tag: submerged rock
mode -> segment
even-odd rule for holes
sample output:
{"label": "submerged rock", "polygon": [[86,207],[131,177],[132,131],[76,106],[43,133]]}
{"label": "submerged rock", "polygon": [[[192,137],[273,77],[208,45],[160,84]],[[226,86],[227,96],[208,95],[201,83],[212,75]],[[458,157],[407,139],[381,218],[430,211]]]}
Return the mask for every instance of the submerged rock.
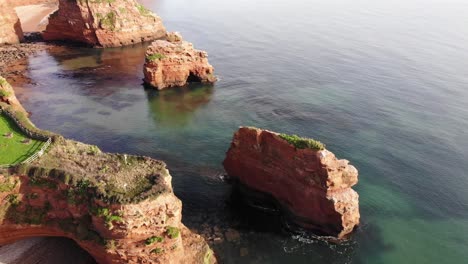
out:
{"label": "submerged rock", "polygon": [[144,67],[144,79],[146,83],[160,90],[170,87],[183,86],[190,82],[199,82],[212,83],[216,81],[214,74],[214,68],[209,64],[206,52],[194,49],[193,44],[183,40],[181,35],[177,33],[168,33],[165,40],[155,40],[148,48],[146,54],[146,61]]}
{"label": "submerged rock", "polygon": [[150,11],[134,0],[59,0],[59,9],[50,16],[48,25],[43,35],[44,40],[62,40],[83,43],[91,46],[102,47],[115,47],[133,44],[145,41],[149,41],[164,37],[166,32],[160,17]]}
{"label": "submerged rock", "polygon": [[21,24],[19,19],[14,9],[8,0],[0,0],[0,8],[1,12],[0,19],[0,44],[15,44],[20,42],[24,40],[23,32],[21,28]]}
{"label": "submerged rock", "polygon": [[347,237],[360,222],[358,194],[350,188],[358,182],[358,171],[345,160],[339,160],[319,142],[294,136],[289,136],[255,128],[242,127],[235,134],[231,145],[223,164],[228,175],[253,191],[262,193],[275,199],[279,208],[285,210],[291,221],[304,228],[311,230],[320,235],[334,236],[341,239]]}

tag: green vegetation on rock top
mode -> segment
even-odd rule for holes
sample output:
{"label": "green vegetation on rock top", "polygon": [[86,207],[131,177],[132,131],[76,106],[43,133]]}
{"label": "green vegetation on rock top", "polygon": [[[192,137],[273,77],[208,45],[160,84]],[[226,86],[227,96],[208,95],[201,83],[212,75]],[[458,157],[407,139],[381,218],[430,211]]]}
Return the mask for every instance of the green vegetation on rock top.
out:
{"label": "green vegetation on rock top", "polygon": [[0,76],[0,86],[4,86],[9,84],[8,83],[5,78],[4,78]]}
{"label": "green vegetation on rock top", "polygon": [[172,239],[177,238],[179,236],[180,232],[180,230],[176,227],[168,226],[166,229],[166,234]]}
{"label": "green vegetation on rock top", "polygon": [[293,145],[298,149],[308,149],[306,148],[317,150],[324,150],[325,148],[325,144],[324,144],[319,141],[313,139],[300,137],[296,135],[279,134],[280,138],[284,139],[285,140],[289,143]]}
{"label": "green vegetation on rock top", "polygon": [[146,16],[151,15],[151,11],[147,9],[147,8],[140,4],[137,4],[136,6],[138,10],[141,15]]}
{"label": "green vegetation on rock top", "polygon": [[165,55],[158,53],[154,53],[156,54],[153,54],[146,56],[146,60],[151,62],[153,61],[160,60],[165,58]]}
{"label": "green vegetation on rock top", "polygon": [[164,238],[162,237],[157,236],[153,236],[145,240],[145,244],[148,245],[150,245],[157,242],[163,242],[164,240]]}
{"label": "green vegetation on rock top", "polygon": [[101,27],[104,27],[113,31],[115,30],[117,21],[117,16],[116,12],[112,11],[111,11],[104,16],[103,15],[98,13],[97,16],[99,19]]}

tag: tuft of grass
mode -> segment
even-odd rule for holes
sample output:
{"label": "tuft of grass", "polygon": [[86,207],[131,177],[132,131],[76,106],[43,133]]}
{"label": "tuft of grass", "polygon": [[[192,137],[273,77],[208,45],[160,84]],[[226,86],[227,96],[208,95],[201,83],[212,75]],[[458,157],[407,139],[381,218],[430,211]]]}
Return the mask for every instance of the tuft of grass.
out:
{"label": "tuft of grass", "polygon": [[105,26],[104,27],[109,29],[112,31],[114,31],[116,27],[117,18],[117,14],[113,11],[111,11],[108,13],[104,16],[103,15],[98,13],[97,16],[100,20],[101,27]]}
{"label": "tuft of grass", "polygon": [[101,151],[97,146],[93,145],[92,144],[89,148],[88,152],[86,152],[90,155],[95,155],[101,153]]}
{"label": "tuft of grass", "polygon": [[151,15],[151,11],[146,8],[142,5],[141,4],[137,4],[136,6],[138,10],[141,15],[146,16]]}
{"label": "tuft of grass", "polygon": [[4,86],[8,85],[8,83],[6,79],[2,77],[0,77],[0,86]]}
{"label": "tuft of grass", "polygon": [[178,237],[180,233],[180,230],[176,227],[168,226],[166,229],[166,234],[172,239],[174,239]]}
{"label": "tuft of grass", "polygon": [[165,55],[158,53],[154,53],[156,54],[153,54],[146,56],[146,60],[151,62],[153,61],[160,60],[165,58]]}
{"label": "tuft of grass", "polygon": [[300,137],[296,135],[279,134],[280,138],[284,139],[285,140],[289,143],[293,145],[298,149],[307,149],[307,148],[311,149],[320,150],[324,150],[325,148],[325,144],[324,144],[319,141],[313,139]]}
{"label": "tuft of grass", "polygon": [[150,253],[155,254],[159,254],[163,252],[163,249],[161,248],[156,248],[152,250],[151,249]]}
{"label": "tuft of grass", "polygon": [[1,89],[0,90],[0,97],[8,97],[12,94],[11,93],[5,90]]}
{"label": "tuft of grass", "polygon": [[164,238],[162,237],[157,236],[153,236],[145,240],[145,244],[148,245],[150,245],[157,242],[163,242],[164,240]]}
{"label": "tuft of grass", "polygon": [[16,187],[17,183],[16,181],[12,183],[9,180],[8,182],[0,183],[0,193],[3,192],[9,192],[11,191]]}
{"label": "tuft of grass", "polygon": [[210,264],[213,257],[213,251],[209,248],[208,248],[204,256],[204,260],[203,263],[206,264]]}
{"label": "tuft of grass", "polygon": [[20,203],[20,201],[17,194],[9,194],[7,197],[9,203],[13,206],[18,206]]}
{"label": "tuft of grass", "polygon": [[112,229],[113,227],[113,223],[122,222],[123,220],[123,218],[119,215],[113,215],[111,211],[107,208],[92,208],[91,210],[93,214],[104,219],[104,221],[109,229]]}
{"label": "tuft of grass", "polygon": [[104,243],[106,243],[105,245],[106,249],[111,250],[115,250],[117,247],[117,242],[114,240],[108,240]]}

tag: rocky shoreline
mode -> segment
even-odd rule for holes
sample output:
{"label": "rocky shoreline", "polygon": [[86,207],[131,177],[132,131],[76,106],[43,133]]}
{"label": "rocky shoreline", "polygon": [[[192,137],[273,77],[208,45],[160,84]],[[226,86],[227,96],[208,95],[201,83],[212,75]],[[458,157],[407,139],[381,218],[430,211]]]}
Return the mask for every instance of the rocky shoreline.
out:
{"label": "rocky shoreline", "polygon": [[27,73],[28,63],[28,58],[37,54],[48,50],[60,48],[60,45],[56,44],[41,42],[32,41],[30,42],[17,44],[7,45],[0,45],[0,75],[7,79],[12,85],[17,86],[21,86],[32,83]]}
{"label": "rocky shoreline", "polygon": [[[99,263],[215,263],[214,254],[203,238],[187,229],[181,222],[182,203],[172,192],[171,177],[163,162],[144,157],[103,153],[96,147],[65,139],[59,135],[37,129],[28,119],[27,114],[18,101],[11,86],[2,78],[1,89],[2,100],[0,107],[24,127],[41,134],[47,135],[53,142],[44,154],[30,163],[0,170],[0,218],[2,222],[0,226],[0,245],[8,244],[26,238],[42,236],[56,236],[70,238],[90,254]],[[27,58],[39,52],[57,47],[54,45],[36,42],[28,43],[14,43],[23,40],[22,36],[8,44],[0,47],[0,72],[10,79],[26,81]],[[121,22],[125,20],[122,16],[138,17],[156,22],[156,16],[143,9],[134,1],[122,1],[113,6],[112,13],[119,9]],[[67,38],[55,38],[52,32],[64,33],[63,29],[54,31],[60,24],[59,18],[69,19],[73,14],[52,15],[46,33],[42,35],[47,39],[67,40]],[[104,41],[115,41],[116,28],[108,29],[96,29],[97,45],[105,47],[112,45]],[[111,7],[96,3],[92,9],[96,14]],[[59,12],[67,12],[70,1],[60,1]],[[124,12],[129,6],[147,15],[141,16]],[[160,30],[166,31],[155,23],[157,31],[144,33],[157,38]],[[135,43],[121,39],[115,44],[119,45]],[[134,35],[121,35],[130,38]],[[98,27],[103,26],[102,19]],[[139,41],[147,40],[142,37]],[[9,9],[13,15],[13,9]]]}

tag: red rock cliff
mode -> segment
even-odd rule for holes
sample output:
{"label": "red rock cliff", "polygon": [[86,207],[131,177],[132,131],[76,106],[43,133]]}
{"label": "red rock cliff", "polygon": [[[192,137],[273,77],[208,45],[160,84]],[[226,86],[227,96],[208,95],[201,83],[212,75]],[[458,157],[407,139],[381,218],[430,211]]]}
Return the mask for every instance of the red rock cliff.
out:
{"label": "red rock cliff", "polygon": [[[206,258],[209,264],[214,262],[212,252],[200,236],[189,231],[181,222],[182,202],[172,193],[171,178],[163,163],[148,158],[91,152],[92,146],[55,137],[54,143],[47,154],[31,164],[0,172],[0,245],[14,242],[28,237],[47,236],[58,236],[71,238],[92,255],[98,263],[104,264],[127,263],[204,263]],[[107,179],[97,175],[106,174],[105,170],[121,177],[127,177],[134,172],[132,183],[117,182],[123,178]],[[76,151],[74,159],[69,159],[64,151]],[[97,174],[90,177],[93,173],[82,166],[94,167]],[[128,200],[129,195],[138,194],[138,199]],[[63,155],[68,158],[61,159],[54,155]],[[102,195],[107,188],[108,195]],[[98,169],[97,164],[104,167]],[[116,188],[110,192],[109,188]],[[67,168],[72,166],[76,169]]]}
{"label": "red rock cliff", "polygon": [[24,39],[20,21],[13,7],[11,6],[9,1],[4,0],[0,0],[0,9],[2,13],[0,15],[0,44],[13,44],[18,43]]}
{"label": "red rock cliff", "polygon": [[50,16],[48,25],[43,35],[44,40],[63,40],[82,43],[93,46],[102,47],[116,47],[146,41],[154,40],[165,36],[166,31],[159,16],[156,15],[144,7],[135,0],[59,0],[59,10]]}
{"label": "red rock cliff", "polygon": [[241,184],[260,192],[272,195],[276,200],[294,216],[292,220],[302,227],[312,230],[321,235],[329,235],[344,239],[358,225],[360,216],[359,211],[358,194],[350,188],[358,182],[358,171],[345,160],[338,160],[333,153],[321,148],[320,143],[316,148],[308,146],[308,140],[296,138],[297,142],[285,139],[278,133],[252,128],[242,127],[235,133],[234,138],[224,163],[225,169],[230,176],[239,180]]}
{"label": "red rock cliff", "polygon": [[21,164],[8,168],[0,167],[0,246],[26,238],[42,236],[58,236],[72,239],[93,256],[98,263],[103,264],[145,263],[150,264],[211,264],[216,262],[213,253],[203,238],[187,229],[181,221],[182,215],[182,203],[173,193],[170,174],[164,162],[145,157],[120,154],[103,153],[97,147],[66,139],[59,135],[37,129],[27,118],[22,108],[12,102],[18,103],[10,86],[0,76],[0,91],[8,96],[0,96],[0,108],[4,111],[8,111],[23,127],[36,134],[51,138],[52,143],[42,155],[26,164]]}
{"label": "red rock cliff", "polygon": [[158,40],[152,43],[148,48],[146,54],[146,61],[144,67],[144,79],[146,83],[160,90],[170,87],[187,85],[187,83],[192,81],[197,82],[201,82],[212,83],[216,81],[214,74],[214,68],[209,64],[206,52],[194,49],[193,44],[183,40],[180,34],[176,33],[168,33],[165,40]]}

